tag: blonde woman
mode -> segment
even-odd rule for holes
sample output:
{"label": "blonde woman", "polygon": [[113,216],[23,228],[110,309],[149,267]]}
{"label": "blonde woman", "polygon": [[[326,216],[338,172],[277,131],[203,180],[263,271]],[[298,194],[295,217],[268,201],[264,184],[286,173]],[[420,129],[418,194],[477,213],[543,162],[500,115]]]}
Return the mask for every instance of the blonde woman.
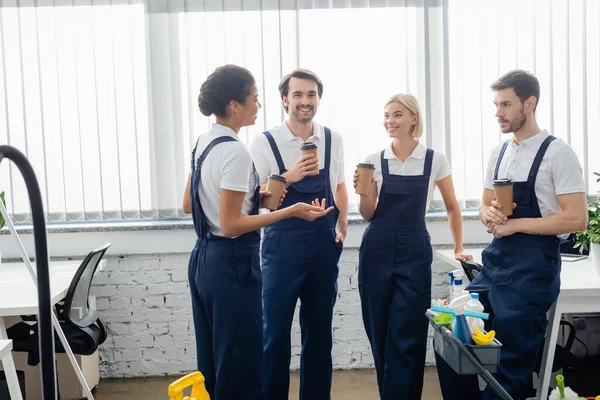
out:
{"label": "blonde woman", "polygon": [[[426,309],[430,306],[432,249],[424,218],[433,192],[437,185],[443,197],[453,238],[456,259],[464,260],[472,258],[463,252],[461,211],[455,196],[449,163],[443,154],[429,149],[418,141],[424,131],[418,100],[411,94],[397,94],[387,101],[384,112],[384,126],[392,141],[389,147],[368,157],[364,163],[375,164],[375,175],[368,194],[360,196],[360,213],[369,224],[363,237],[359,255],[359,286],[364,324],[373,353],[381,399],[421,399],[426,350],[427,328]],[[356,172],[354,179],[355,188],[358,177]]]}

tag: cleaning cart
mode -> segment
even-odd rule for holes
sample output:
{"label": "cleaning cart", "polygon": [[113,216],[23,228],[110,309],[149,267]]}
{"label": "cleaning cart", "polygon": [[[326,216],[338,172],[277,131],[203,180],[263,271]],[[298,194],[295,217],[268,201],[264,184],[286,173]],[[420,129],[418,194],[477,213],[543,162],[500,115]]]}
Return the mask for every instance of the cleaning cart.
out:
{"label": "cleaning cart", "polygon": [[[489,346],[482,346],[463,344],[445,325],[439,325],[434,322],[434,316],[427,311],[426,315],[430,323],[434,330],[434,349],[439,356],[444,359],[455,372],[461,375],[479,375],[495,393],[498,397],[504,400],[514,400],[495,379],[491,374],[497,372],[502,344],[495,338]],[[531,398],[527,400],[538,400]]]}

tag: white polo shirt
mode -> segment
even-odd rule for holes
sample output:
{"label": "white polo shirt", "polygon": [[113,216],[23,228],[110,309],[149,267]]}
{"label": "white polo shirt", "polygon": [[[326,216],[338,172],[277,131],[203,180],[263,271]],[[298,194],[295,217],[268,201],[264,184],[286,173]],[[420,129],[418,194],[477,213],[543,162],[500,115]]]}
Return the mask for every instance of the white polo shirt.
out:
{"label": "white polo shirt", "polygon": [[[557,196],[572,193],[586,192],[582,169],[576,154],[573,149],[557,137],[549,146],[543,158],[536,178],[535,191],[541,213],[543,217],[555,214],[561,211]],[[535,157],[542,143],[550,135],[545,129],[541,132],[517,145],[512,137],[501,161],[498,173],[498,178],[510,178],[515,182],[526,181]],[[494,173],[497,161],[502,147],[502,142],[491,153],[484,180],[484,188],[493,190]],[[561,235],[562,238],[569,235]]]}
{"label": "white polo shirt", "polygon": [[[403,162],[397,158],[392,149],[391,145],[384,150],[384,158],[388,160],[389,173],[393,175],[412,176],[424,174],[425,159],[427,147],[419,142],[409,157]],[[432,163],[432,168],[429,182],[426,209],[428,209],[435,186],[435,182],[439,181],[451,174],[451,167],[445,155],[438,151],[434,151]],[[381,151],[370,155],[363,162],[375,165],[374,178],[377,185],[377,192],[379,197],[383,180],[381,161]]]}
{"label": "white polo shirt", "polygon": [[[276,159],[268,140],[264,134],[261,133],[256,135],[250,149],[254,163],[260,177],[261,184],[266,182],[270,174],[281,174]],[[282,157],[286,170],[290,170],[295,164],[301,156],[300,147],[304,142],[301,138],[294,135],[285,122],[278,127],[273,128],[269,131],[273,137]],[[331,149],[330,180],[332,191],[335,193],[337,186],[345,181],[344,170],[344,165],[343,144],[341,134],[331,131]],[[323,169],[325,164],[325,138],[323,126],[313,121],[313,135],[307,140],[315,143],[318,147],[319,169]]]}
{"label": "white polo shirt", "polygon": [[220,189],[224,189],[246,193],[242,207],[242,215],[249,215],[252,208],[254,197],[254,189],[256,185],[250,152],[244,143],[240,141],[237,134],[231,129],[219,124],[213,124],[212,130],[200,136],[195,155],[196,162],[204,150],[211,141],[221,136],[228,136],[237,140],[217,144],[209,153],[202,166],[201,173],[202,184],[198,194],[202,207],[207,219],[207,224],[211,232],[216,235],[223,236],[220,224]]}

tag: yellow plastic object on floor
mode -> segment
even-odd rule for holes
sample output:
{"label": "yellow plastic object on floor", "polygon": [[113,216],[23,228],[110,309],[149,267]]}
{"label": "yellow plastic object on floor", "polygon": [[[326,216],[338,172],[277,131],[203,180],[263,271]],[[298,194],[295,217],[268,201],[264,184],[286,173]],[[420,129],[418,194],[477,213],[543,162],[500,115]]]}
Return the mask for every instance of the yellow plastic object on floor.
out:
{"label": "yellow plastic object on floor", "polygon": [[[204,384],[205,379],[201,372],[193,372],[179,379],[170,385],[169,384],[168,392],[170,400],[211,400]],[[183,391],[190,386],[192,386],[191,398],[190,396],[183,397]]]}

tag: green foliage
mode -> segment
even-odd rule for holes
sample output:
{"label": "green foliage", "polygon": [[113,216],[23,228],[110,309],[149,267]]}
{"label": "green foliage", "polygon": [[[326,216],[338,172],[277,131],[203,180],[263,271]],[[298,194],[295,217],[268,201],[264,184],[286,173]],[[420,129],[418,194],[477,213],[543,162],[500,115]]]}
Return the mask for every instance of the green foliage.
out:
{"label": "green foliage", "polygon": [[[579,248],[579,252],[583,253],[584,250],[589,250],[589,244],[600,244],[600,201],[590,201],[588,204],[588,210],[589,220],[587,229],[582,232],[578,232],[576,235],[577,242],[574,248]],[[600,182],[600,173],[594,172],[597,177],[597,182]]]}

